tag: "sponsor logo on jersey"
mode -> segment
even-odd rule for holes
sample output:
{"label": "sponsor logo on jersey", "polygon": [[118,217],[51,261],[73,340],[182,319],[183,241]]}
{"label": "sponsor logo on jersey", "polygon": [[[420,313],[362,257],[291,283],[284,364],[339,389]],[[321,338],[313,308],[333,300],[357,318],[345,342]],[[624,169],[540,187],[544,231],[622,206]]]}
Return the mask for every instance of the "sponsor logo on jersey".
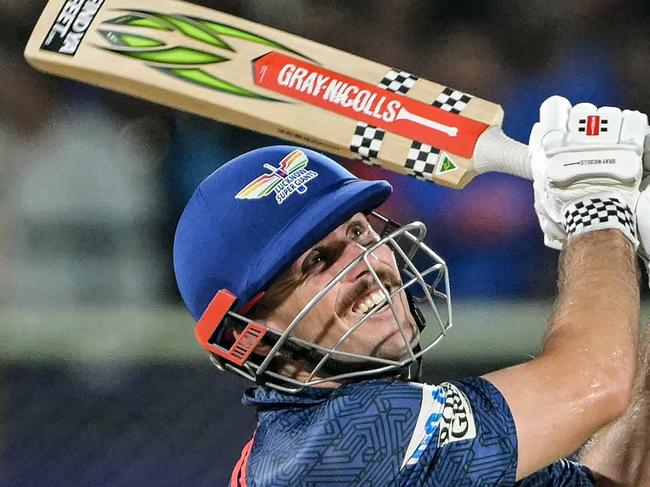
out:
{"label": "sponsor logo on jersey", "polygon": [[464,393],[451,383],[444,383],[436,387],[423,384],[423,394],[419,415],[403,460],[402,467],[417,464],[420,459],[432,442],[436,442],[437,449],[453,442],[474,439],[476,435],[476,427],[474,417],[470,403]]}
{"label": "sponsor logo on jersey", "polygon": [[103,4],[104,0],[68,0],[64,4],[55,22],[41,46],[42,49],[72,56],[76,53],[82,41],[85,34],[90,27],[95,17]]}
{"label": "sponsor logo on jersey", "polygon": [[274,192],[277,204],[281,204],[293,193],[304,194],[308,189],[306,184],[318,176],[317,172],[305,169],[308,163],[308,157],[300,150],[294,150],[279,162],[278,167],[266,163],[263,167],[271,172],[258,177],[245,186],[235,197],[237,199],[258,199],[263,198]]}
{"label": "sponsor logo on jersey", "polygon": [[474,417],[470,403],[464,393],[451,383],[445,383],[441,384],[445,391],[445,401],[439,426],[438,447],[441,447],[448,443],[472,439],[476,437],[476,427]]}
{"label": "sponsor logo on jersey", "polygon": [[402,464],[402,468],[407,465],[413,465],[417,463],[428,446],[431,442],[438,434],[440,421],[442,417],[443,408],[445,403],[445,390],[441,386],[436,387],[424,384],[422,387],[422,400],[419,415],[414,429]]}

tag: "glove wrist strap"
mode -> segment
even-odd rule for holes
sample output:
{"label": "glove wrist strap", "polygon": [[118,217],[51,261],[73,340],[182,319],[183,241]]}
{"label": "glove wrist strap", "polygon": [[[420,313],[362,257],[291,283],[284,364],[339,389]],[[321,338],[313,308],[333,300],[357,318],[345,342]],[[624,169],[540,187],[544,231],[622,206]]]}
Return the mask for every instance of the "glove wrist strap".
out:
{"label": "glove wrist strap", "polygon": [[564,225],[567,236],[571,236],[598,230],[614,228],[620,230],[633,244],[636,249],[639,244],[637,237],[635,216],[628,205],[615,196],[604,196],[598,197],[590,196],[571,202],[564,211]]}

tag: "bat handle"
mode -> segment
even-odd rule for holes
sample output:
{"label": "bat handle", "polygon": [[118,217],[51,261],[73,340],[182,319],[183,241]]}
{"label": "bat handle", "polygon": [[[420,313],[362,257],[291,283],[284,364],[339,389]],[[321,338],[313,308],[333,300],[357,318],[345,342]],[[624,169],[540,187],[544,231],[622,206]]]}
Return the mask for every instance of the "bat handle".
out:
{"label": "bat handle", "polygon": [[484,132],[477,141],[473,157],[474,167],[479,174],[489,172],[499,172],[513,175],[532,180],[532,171],[530,165],[530,160],[527,146],[510,138],[503,133],[500,127],[491,127]]}

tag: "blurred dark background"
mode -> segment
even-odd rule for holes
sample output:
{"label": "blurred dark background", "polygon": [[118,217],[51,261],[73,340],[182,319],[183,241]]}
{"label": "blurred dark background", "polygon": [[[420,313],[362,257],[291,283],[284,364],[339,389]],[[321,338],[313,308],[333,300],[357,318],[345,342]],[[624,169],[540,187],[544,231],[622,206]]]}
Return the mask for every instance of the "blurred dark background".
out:
{"label": "blurred dark background", "polygon": [[[226,485],[239,451],[254,430],[254,414],[238,404],[245,383],[217,374],[193,343],[191,323],[177,294],[171,262],[171,247],[176,221],[192,191],[203,178],[233,156],[276,140],[109,92],[36,73],[22,58],[23,47],[45,2],[0,0],[0,486],[112,485]],[[648,111],[650,103],[650,3],[618,0],[444,1],[405,1],[227,0],[198,3],[304,36],[500,103],[506,112],[504,131],[525,143],[541,102],[552,94],[562,94],[574,102],[587,101]],[[429,244],[449,262],[456,317],[451,335],[426,362],[429,381],[478,373],[519,360],[536,351],[554,291],[557,253],[544,247],[533,210],[530,183],[505,175],[484,175],[459,193],[355,162],[338,159],[360,177],[390,180],[396,191],[382,212],[401,223],[419,219],[429,226]]]}

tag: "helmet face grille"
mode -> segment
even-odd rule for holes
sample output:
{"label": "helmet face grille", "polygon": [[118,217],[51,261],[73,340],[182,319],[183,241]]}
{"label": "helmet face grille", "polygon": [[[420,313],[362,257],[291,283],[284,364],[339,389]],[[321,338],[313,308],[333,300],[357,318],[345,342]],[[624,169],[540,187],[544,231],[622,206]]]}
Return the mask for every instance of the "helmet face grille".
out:
{"label": "helmet face grille", "polygon": [[[213,357],[220,369],[234,372],[252,381],[288,392],[297,392],[304,387],[323,385],[327,383],[391,376],[403,376],[410,367],[419,366],[422,356],[440,342],[452,324],[449,278],[446,263],[423,242],[427,229],[420,221],[400,226],[373,212],[367,218],[380,237],[348,264],[307,303],[283,331],[267,329],[267,345],[272,347],[266,356],[253,358],[240,366]],[[358,274],[360,266],[365,266],[375,293],[381,293],[382,298],[343,333],[333,345],[325,346],[299,338],[294,334],[300,325],[309,326],[305,319],[318,303],[340,282],[354,270]],[[386,358],[380,355],[354,353],[344,346],[358,333],[364,333],[363,325],[380,312],[384,319],[391,319],[400,338],[403,351],[399,357]],[[385,246],[392,252],[400,274],[400,285],[388,285],[373,267],[372,261],[377,259],[372,253]],[[240,321],[242,326],[252,321],[247,318],[230,312],[230,318]],[[294,367],[277,368],[278,360],[292,360]],[[399,308],[403,302],[408,302],[408,319],[404,319],[404,310],[400,313]],[[427,316],[427,324],[416,316],[420,309]],[[287,373],[283,370],[296,370],[296,363],[301,370],[300,374]],[[291,350],[291,358],[287,359],[287,350]]]}

